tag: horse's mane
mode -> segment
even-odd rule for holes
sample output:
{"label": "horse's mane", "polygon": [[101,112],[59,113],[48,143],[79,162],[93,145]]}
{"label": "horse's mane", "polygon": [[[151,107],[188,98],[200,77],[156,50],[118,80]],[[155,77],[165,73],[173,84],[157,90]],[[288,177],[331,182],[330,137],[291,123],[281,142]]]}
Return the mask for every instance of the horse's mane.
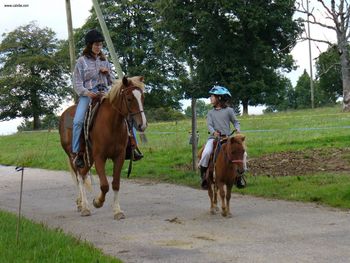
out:
{"label": "horse's mane", "polygon": [[[114,101],[115,98],[119,97],[120,94],[123,86],[123,82],[122,79],[117,79],[113,84],[112,88],[110,90],[106,95],[105,98],[108,98],[110,102]],[[144,77],[134,76],[136,77],[132,77],[128,78],[129,86],[137,87],[144,91],[144,83],[142,82],[143,78]]]}

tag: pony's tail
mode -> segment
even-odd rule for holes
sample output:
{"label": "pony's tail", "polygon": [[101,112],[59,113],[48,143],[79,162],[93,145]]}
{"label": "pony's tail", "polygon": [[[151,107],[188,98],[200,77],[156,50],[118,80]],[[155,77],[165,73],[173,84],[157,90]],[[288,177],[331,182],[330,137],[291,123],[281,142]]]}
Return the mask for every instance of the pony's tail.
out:
{"label": "pony's tail", "polygon": [[[78,182],[77,173],[72,166],[70,159],[68,158],[67,160],[70,171],[73,181],[74,182],[76,186],[78,186]],[[91,192],[93,191],[92,182],[92,174],[89,174],[91,175],[85,177],[84,184],[84,185],[89,192]]]}

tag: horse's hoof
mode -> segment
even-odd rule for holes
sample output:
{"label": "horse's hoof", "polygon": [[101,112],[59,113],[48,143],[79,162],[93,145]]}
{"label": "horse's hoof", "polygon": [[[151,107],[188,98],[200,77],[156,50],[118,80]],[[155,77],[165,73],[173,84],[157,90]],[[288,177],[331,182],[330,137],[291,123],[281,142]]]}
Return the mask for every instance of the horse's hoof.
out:
{"label": "horse's hoof", "polygon": [[81,206],[77,206],[77,211],[80,212],[82,211],[82,207]]}
{"label": "horse's hoof", "polygon": [[214,208],[217,213],[220,209],[219,208],[219,207],[215,206],[217,207]]}
{"label": "horse's hoof", "polygon": [[227,216],[227,218],[232,218],[233,217],[232,213],[228,213]]}
{"label": "horse's hoof", "polygon": [[114,219],[117,220],[125,219],[126,218],[124,213],[123,212],[119,212],[114,215]]}
{"label": "horse's hoof", "polygon": [[215,208],[211,208],[210,210],[210,214],[213,215],[214,215],[218,212],[217,211]]}
{"label": "horse's hoof", "polygon": [[90,216],[91,214],[90,210],[86,209],[82,209],[84,210],[81,210],[81,216]]}
{"label": "horse's hoof", "polygon": [[97,199],[93,199],[93,204],[95,208],[101,208],[103,205],[104,204],[95,200]]}
{"label": "horse's hoof", "polygon": [[225,217],[227,216],[227,212],[226,211],[222,211],[221,214],[224,218]]}

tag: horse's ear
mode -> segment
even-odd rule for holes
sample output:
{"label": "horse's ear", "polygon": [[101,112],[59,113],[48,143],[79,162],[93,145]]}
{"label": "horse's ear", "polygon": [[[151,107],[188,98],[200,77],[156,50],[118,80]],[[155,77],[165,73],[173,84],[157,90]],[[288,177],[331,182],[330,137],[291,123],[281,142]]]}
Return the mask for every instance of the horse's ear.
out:
{"label": "horse's ear", "polygon": [[245,139],[245,136],[243,135],[239,136],[241,137],[242,143]]}
{"label": "horse's ear", "polygon": [[129,86],[128,85],[128,80],[126,76],[123,76],[122,82],[125,87]]}
{"label": "horse's ear", "polygon": [[144,77],[142,76],[140,76],[139,79],[140,82],[144,82]]}

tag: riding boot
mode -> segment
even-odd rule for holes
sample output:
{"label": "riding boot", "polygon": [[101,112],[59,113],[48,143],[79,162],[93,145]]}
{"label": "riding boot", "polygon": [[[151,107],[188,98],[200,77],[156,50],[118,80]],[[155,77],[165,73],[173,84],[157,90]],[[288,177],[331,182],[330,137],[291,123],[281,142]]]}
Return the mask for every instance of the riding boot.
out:
{"label": "riding boot", "polygon": [[74,165],[78,168],[84,168],[85,164],[84,162],[83,155],[79,153],[71,153],[71,158]]}
{"label": "riding boot", "polygon": [[143,158],[144,157],[140,150],[136,147],[133,151],[133,161],[137,161]]}
{"label": "riding boot", "polygon": [[238,177],[236,181],[236,184],[237,188],[241,189],[246,187],[246,182],[244,174],[244,173],[245,172],[241,173]]}
{"label": "riding boot", "polygon": [[200,170],[201,182],[201,187],[203,190],[207,190],[208,188],[208,183],[206,174],[207,168],[207,167],[200,166]]}

